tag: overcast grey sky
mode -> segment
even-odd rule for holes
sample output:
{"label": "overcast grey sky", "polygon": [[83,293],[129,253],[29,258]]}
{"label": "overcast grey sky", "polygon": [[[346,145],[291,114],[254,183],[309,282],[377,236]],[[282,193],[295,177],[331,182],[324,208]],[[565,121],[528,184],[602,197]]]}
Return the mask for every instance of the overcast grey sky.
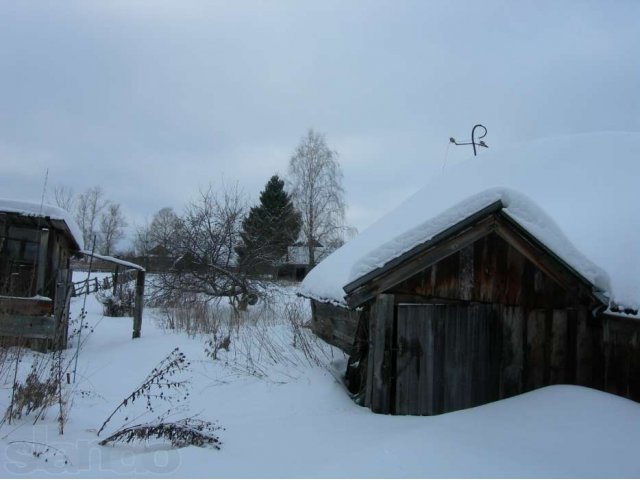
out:
{"label": "overcast grey sky", "polygon": [[329,145],[338,151],[345,176],[349,221],[361,230],[442,171],[445,155],[449,164],[472,154],[470,147],[448,147],[448,138],[468,139],[472,125],[481,122],[490,130],[485,140],[493,148],[552,135],[603,130],[640,131],[640,1],[631,1],[309,1],[86,1],[0,1],[0,197],[39,201],[46,171],[49,167],[49,188],[63,184],[77,191],[100,184],[109,198],[122,204],[131,223],[140,223],[165,205],[179,209],[209,182],[238,182],[253,202],[272,173],[285,174],[291,153],[309,127],[325,134]]}

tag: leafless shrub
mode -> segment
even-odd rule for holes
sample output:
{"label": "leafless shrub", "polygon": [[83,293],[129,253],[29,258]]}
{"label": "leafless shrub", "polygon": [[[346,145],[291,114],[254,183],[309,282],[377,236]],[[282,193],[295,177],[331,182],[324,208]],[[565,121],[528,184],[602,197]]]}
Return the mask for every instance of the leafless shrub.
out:
{"label": "leafless shrub", "polygon": [[2,421],[11,424],[15,420],[33,414],[33,424],[43,417],[50,407],[57,405],[58,409],[57,420],[60,434],[64,434],[64,427],[67,420],[71,391],[65,388],[63,380],[70,367],[70,362],[65,359],[63,350],[59,350],[46,354],[31,354],[33,361],[28,374],[21,381],[21,374],[19,366],[22,360],[19,355],[15,357],[14,376],[11,391],[11,399]]}
{"label": "leafless shrub", "polygon": [[303,300],[293,297],[284,290],[280,290],[274,285],[270,294],[266,296],[270,301],[263,301],[245,313],[250,320],[244,319],[239,328],[231,331],[229,350],[215,349],[210,340],[205,349],[212,359],[216,359],[224,363],[225,367],[234,374],[251,376],[279,383],[288,381],[302,373],[307,366],[327,366],[332,359],[332,349],[314,335],[306,326],[308,322],[308,312]]}
{"label": "leafless shrub", "polygon": [[205,352],[208,356],[214,360],[218,360],[218,353],[222,350],[229,352],[230,342],[230,335],[220,336],[214,333],[213,337],[208,340],[205,345]]}
{"label": "leafless shrub", "polygon": [[243,307],[253,293],[251,283],[244,273],[239,272],[235,265],[235,248],[239,241],[239,234],[245,211],[245,202],[237,187],[224,186],[218,191],[214,191],[212,187],[201,192],[198,199],[190,203],[183,215],[174,220],[174,230],[169,247],[177,259],[170,271],[161,273],[155,276],[153,290],[156,303],[174,304],[184,295],[199,294],[211,299],[223,297],[238,298],[237,306]]}
{"label": "leafless shrub", "polygon": [[168,440],[173,447],[180,448],[192,445],[202,447],[208,446],[219,449],[221,444],[220,440],[214,432],[221,429],[217,424],[191,416],[175,421],[168,421],[167,417],[176,413],[172,410],[176,404],[186,401],[189,396],[189,381],[177,378],[177,374],[183,373],[189,368],[189,363],[184,355],[177,347],[155,367],[141,384],[137,387],[124,399],[120,403],[103,423],[97,433],[98,437],[116,414],[141,399],[145,400],[144,413],[135,417],[136,420],[146,413],[154,413],[158,402],[169,403],[172,407],[157,416],[154,421],[132,425],[133,421],[126,416],[123,423],[116,431],[100,442],[102,446],[118,443],[128,444],[139,441],[144,442],[154,438]]}
{"label": "leafless shrub", "polygon": [[217,334],[221,328],[224,321],[224,313],[217,302],[210,302],[204,301],[195,296],[190,296],[179,300],[171,305],[164,306],[161,310],[161,315],[157,320],[162,328],[184,332],[191,336],[202,334]]}
{"label": "leafless shrub", "polygon": [[0,384],[10,383],[15,370],[16,362],[19,362],[19,358],[21,354],[21,347],[10,347],[4,346],[0,348]]}
{"label": "leafless shrub", "polygon": [[296,300],[289,302],[285,305],[285,317],[291,329],[293,340],[293,347],[301,351],[309,365],[314,366],[321,366],[327,359],[326,350],[320,346],[318,338],[308,329],[308,320],[300,300]]}
{"label": "leafless shrub", "polygon": [[[176,347],[172,352],[163,359],[149,374],[142,383],[135,388],[128,396],[123,399],[102,424],[97,433],[98,436],[117,413],[138,400],[143,399],[145,403],[145,407],[148,412],[154,412],[154,402],[158,400],[172,404],[186,400],[189,395],[186,381],[173,377],[178,373],[183,372],[187,369],[189,365],[184,354]],[[130,419],[126,416],[125,422]]]}
{"label": "leafless shrub", "polygon": [[41,379],[35,366],[33,366],[30,372],[27,376],[24,382],[16,382],[11,403],[6,411],[5,416],[9,421],[21,418],[32,413],[56,404],[58,387],[54,377],[50,377]]}
{"label": "leafless shrub", "polygon": [[219,450],[222,443],[219,438],[214,432],[223,428],[214,423],[190,417],[174,422],[164,422],[140,424],[120,429],[99,443],[103,446],[116,443],[122,443],[145,442],[152,438],[168,440],[173,447],[180,448],[189,446],[210,447]]}

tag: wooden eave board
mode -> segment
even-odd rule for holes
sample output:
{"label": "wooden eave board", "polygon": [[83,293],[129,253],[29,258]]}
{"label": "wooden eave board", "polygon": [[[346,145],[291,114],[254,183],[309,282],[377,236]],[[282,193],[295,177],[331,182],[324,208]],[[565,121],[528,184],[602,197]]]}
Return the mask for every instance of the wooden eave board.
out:
{"label": "wooden eave board", "polygon": [[70,241],[69,245],[73,246],[73,250],[79,250],[79,245],[77,245],[75,240],[64,220],[52,219],[46,216],[26,215],[14,212],[0,212],[0,215],[4,215],[7,220],[7,224],[11,225],[35,228],[46,228],[55,230],[61,232]]}

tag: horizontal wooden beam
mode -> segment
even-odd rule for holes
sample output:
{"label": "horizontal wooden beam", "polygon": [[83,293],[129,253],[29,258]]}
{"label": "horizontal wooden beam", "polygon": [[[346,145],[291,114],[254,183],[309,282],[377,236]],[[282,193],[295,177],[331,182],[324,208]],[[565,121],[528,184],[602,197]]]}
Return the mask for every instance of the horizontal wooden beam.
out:
{"label": "horizontal wooden beam", "polygon": [[38,316],[49,315],[53,313],[53,302],[49,299],[41,297],[16,297],[0,296],[0,316],[7,315],[13,315]]}
{"label": "horizontal wooden beam", "polygon": [[35,316],[14,314],[12,315],[0,314],[0,336],[4,336],[22,338],[54,338],[56,331],[56,325],[53,317],[45,316]]}

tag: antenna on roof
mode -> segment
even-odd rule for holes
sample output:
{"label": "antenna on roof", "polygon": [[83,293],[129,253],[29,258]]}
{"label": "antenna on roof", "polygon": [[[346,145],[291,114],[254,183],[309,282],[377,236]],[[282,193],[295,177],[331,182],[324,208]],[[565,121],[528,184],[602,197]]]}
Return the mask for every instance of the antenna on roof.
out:
{"label": "antenna on roof", "polygon": [[49,170],[48,167],[46,170],[43,187],[41,199],[40,210],[40,214],[42,214],[45,196],[47,188]]}
{"label": "antenna on roof", "polygon": [[488,148],[485,142],[481,140],[476,143],[475,134],[476,128],[481,127],[485,132],[477,138],[481,139],[485,137],[487,133],[486,127],[480,124],[476,124],[472,129],[471,138],[471,142],[463,143],[459,143],[452,137],[450,137],[450,143],[454,143],[456,145],[473,145],[474,156],[477,156],[476,146],[485,147],[483,148]]}

